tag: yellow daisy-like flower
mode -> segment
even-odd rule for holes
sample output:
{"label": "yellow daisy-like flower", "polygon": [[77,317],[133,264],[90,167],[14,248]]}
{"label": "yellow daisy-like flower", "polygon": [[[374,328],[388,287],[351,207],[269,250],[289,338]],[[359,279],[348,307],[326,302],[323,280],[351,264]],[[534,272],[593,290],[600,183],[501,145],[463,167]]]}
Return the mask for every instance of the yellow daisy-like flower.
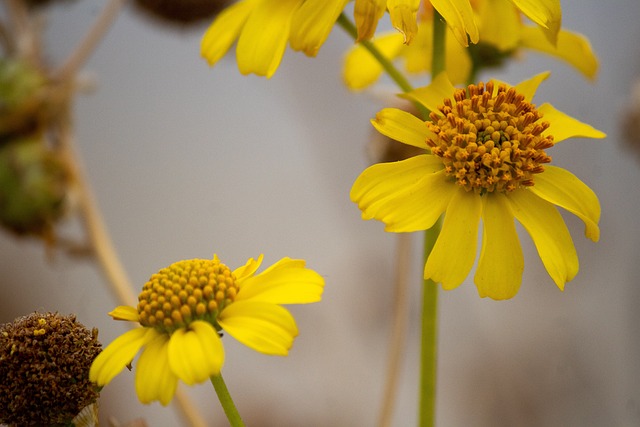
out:
{"label": "yellow daisy-like flower", "polygon": [[570,137],[604,138],[605,134],[545,104],[536,107],[531,101],[538,86],[549,74],[545,73],[512,87],[491,81],[486,84],[471,85],[466,89],[456,89],[443,72],[430,85],[406,95],[431,111],[429,120],[424,121],[404,111],[390,108],[381,110],[372,123],[380,133],[405,144],[424,149],[426,153],[399,162],[376,164],[366,169],[356,180],[351,191],[351,200],[358,204],[364,218],[381,220],[389,232],[409,232],[428,229],[445,213],[441,232],[425,265],[424,277],[440,283],[447,290],[460,286],[475,262],[478,228],[482,218],[483,237],[475,279],[479,296],[507,300],[516,294],[521,283],[524,263],[514,219],[521,223],[530,235],[548,273],[561,290],[578,273],[578,258],[569,231],[554,204],[578,216],[585,223],[585,235],[594,242],[599,239],[600,206],[596,194],[569,171],[548,164],[551,160],[545,150]]}
{"label": "yellow daisy-like flower", "polygon": [[224,360],[224,350],[219,334],[225,331],[242,343],[264,354],[286,356],[298,332],[294,318],[281,304],[302,304],[320,301],[325,281],[317,272],[306,268],[303,260],[284,258],[261,273],[255,274],[263,259],[262,254],[257,260],[251,259],[243,266],[232,271],[215,256],[212,260],[195,259],[177,262],[153,275],[143,287],[137,308],[119,305],[110,315],[115,319],[137,322],[143,327],[126,332],[111,343],[93,362],[89,374],[91,381],[101,386],[106,385],[131,362],[139,350],[143,349],[136,367],[135,384],[138,397],[143,404],[158,400],[165,406],[173,399],[179,379],[189,385],[200,383],[220,373]]}
{"label": "yellow daisy-like flower", "polygon": [[[475,66],[475,73],[483,68],[499,65],[504,59],[515,56],[520,49],[528,49],[548,54],[564,61],[593,81],[598,71],[598,61],[587,38],[581,34],[561,29],[557,32],[555,44],[549,41],[547,30],[540,26],[524,25],[521,13],[515,5],[508,0],[475,0],[472,4],[479,30],[479,42],[466,48],[453,40],[451,31],[446,39],[445,68],[451,81],[455,84],[467,82]],[[433,22],[432,8],[426,7],[418,18],[418,33],[411,45],[402,44],[403,36],[395,32],[388,32],[378,35],[372,42],[382,54],[391,60],[403,60],[406,71],[413,74],[429,73],[431,69]],[[362,45],[355,45],[346,55],[343,70],[344,83],[352,90],[360,90],[376,82],[383,73],[383,68]]]}
{"label": "yellow daisy-like flower", "polygon": [[219,14],[205,33],[201,45],[201,54],[213,67],[226,53],[237,39],[236,53],[238,68],[242,74],[254,73],[261,76],[271,77],[279,66],[288,42],[294,50],[305,52],[307,55],[314,56],[325,41],[348,0],[240,0]]}
{"label": "yellow daisy-like flower", "polygon": [[[405,44],[409,44],[418,32],[417,17],[421,4],[420,0],[355,0],[354,12],[359,40],[370,39],[374,34],[379,20],[387,9],[389,12],[392,24],[403,36]],[[482,39],[479,29],[474,16],[473,8],[478,8],[481,2],[490,3],[494,0],[430,0],[422,3],[423,8],[428,8],[429,4],[435,8],[444,19],[455,37],[461,45],[468,46],[468,41],[475,43]],[[561,26],[561,9],[559,0],[509,0],[513,5],[532,21],[542,28],[548,40],[554,45]],[[497,4],[487,6],[488,13],[497,17],[501,15],[505,5]]]}

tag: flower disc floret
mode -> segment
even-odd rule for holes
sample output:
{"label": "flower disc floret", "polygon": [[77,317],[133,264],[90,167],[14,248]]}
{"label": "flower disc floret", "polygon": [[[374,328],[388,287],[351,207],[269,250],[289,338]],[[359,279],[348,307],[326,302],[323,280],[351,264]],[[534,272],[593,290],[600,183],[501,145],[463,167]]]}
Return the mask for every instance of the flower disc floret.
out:
{"label": "flower disc floret", "polygon": [[481,82],[456,91],[452,100],[447,98],[439,109],[441,115],[434,112],[430,115],[431,121],[425,122],[428,128],[438,138],[427,138],[426,144],[431,148],[431,153],[441,158],[444,164],[446,175],[455,181],[467,191],[473,191],[479,194],[495,192],[511,192],[521,187],[529,187],[534,185],[534,175],[544,171],[543,164],[551,162],[551,158],[543,151],[553,146],[553,136],[541,134],[549,128],[549,123],[541,120],[542,115],[533,104],[526,101],[524,95],[518,93],[515,88],[500,84],[495,91],[494,83],[490,82],[485,85]]}
{"label": "flower disc floret", "polygon": [[216,258],[212,260],[198,259],[179,261],[161,270],[152,276],[144,286],[138,298],[139,302],[137,308],[140,324],[170,333],[179,328],[187,326],[192,322],[198,320],[203,320],[215,326],[217,330],[221,329],[217,321],[218,313],[226,306],[234,301],[238,292],[238,287],[235,276],[230,269]]}

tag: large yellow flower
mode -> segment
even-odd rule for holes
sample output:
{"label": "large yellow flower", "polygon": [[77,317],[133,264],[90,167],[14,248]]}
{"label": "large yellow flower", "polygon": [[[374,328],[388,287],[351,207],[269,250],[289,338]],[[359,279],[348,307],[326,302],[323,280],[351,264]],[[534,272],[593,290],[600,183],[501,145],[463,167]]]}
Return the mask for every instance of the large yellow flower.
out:
{"label": "large yellow flower", "polygon": [[512,298],[517,292],[521,283],[524,263],[514,219],[521,223],[530,235],[548,273],[560,289],[578,273],[578,258],[570,235],[556,205],[578,216],[584,223],[586,236],[596,242],[599,238],[600,205],[594,192],[574,175],[564,169],[546,164],[551,161],[545,150],[570,137],[604,138],[605,134],[570,117],[547,104],[536,107],[531,101],[539,84],[549,73],[542,74],[512,87],[492,81],[486,84],[471,85],[466,89],[455,89],[443,72],[427,87],[418,89],[407,96],[432,111],[427,122],[399,109],[382,109],[371,122],[379,132],[402,143],[424,149],[426,153],[399,162],[376,164],[366,169],[356,180],[351,191],[351,199],[361,208],[363,219],[378,219],[386,225],[386,232],[409,232],[428,229],[445,213],[441,232],[425,265],[424,276],[442,284],[444,289],[453,289],[463,282],[475,262],[478,227],[482,218],[483,238],[475,279],[479,295],[499,299]]}
{"label": "large yellow flower", "polygon": [[201,45],[201,55],[213,66],[225,55],[232,45],[237,40],[236,52],[238,68],[242,74],[254,73],[261,76],[271,77],[279,66],[288,42],[294,50],[303,51],[308,55],[314,56],[326,39],[348,0],[240,0],[219,14],[205,33]]}
{"label": "large yellow flower", "polygon": [[101,386],[107,384],[131,362],[140,349],[144,348],[137,364],[135,382],[137,394],[141,402],[148,403],[158,400],[165,406],[172,400],[179,379],[190,386],[219,374],[224,360],[224,350],[219,334],[223,330],[244,344],[264,354],[285,356],[298,332],[294,318],[281,304],[302,304],[320,301],[324,284],[322,277],[312,270],[305,268],[305,261],[284,258],[261,273],[254,275],[262,261],[262,254],[257,260],[250,259],[244,266],[232,271],[215,256],[212,260],[195,259],[177,262],[153,275],[143,288],[137,308],[121,306],[109,314],[116,319],[137,322],[142,326],[125,333],[112,342],[95,360],[90,370],[90,380]]}
{"label": "large yellow flower", "polygon": [[[520,10],[508,0],[476,0],[472,3],[479,30],[479,42],[466,48],[453,40],[451,32],[446,39],[445,68],[451,80],[454,84],[467,82],[470,75],[484,68],[499,65],[504,59],[516,56],[520,49],[528,49],[551,55],[571,65],[589,79],[594,79],[598,69],[598,61],[587,38],[581,34],[560,29],[555,34],[555,44],[550,41],[549,31],[541,26],[526,25],[523,21]],[[431,71],[433,20],[432,9],[427,7],[418,17],[418,33],[411,45],[402,44],[403,36],[395,32],[387,32],[378,35],[372,42],[389,60],[400,59],[404,61],[406,71],[413,74],[427,73]],[[350,89],[357,90],[362,89],[376,82],[383,72],[383,68],[362,45],[356,45],[346,54],[343,73],[345,83]]]}

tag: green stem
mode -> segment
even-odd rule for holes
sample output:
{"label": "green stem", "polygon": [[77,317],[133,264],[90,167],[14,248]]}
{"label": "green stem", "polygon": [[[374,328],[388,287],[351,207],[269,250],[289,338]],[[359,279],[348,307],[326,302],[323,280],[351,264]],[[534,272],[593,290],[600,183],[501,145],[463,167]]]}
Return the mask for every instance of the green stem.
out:
{"label": "green stem", "polygon": [[220,401],[231,427],[243,427],[245,426],[234,403],[223,379],[221,374],[210,376],[211,383],[212,383]]}
{"label": "green stem", "polygon": [[[437,317],[438,285],[430,279],[425,279],[423,283],[423,301],[421,327],[422,325],[421,345],[422,349],[421,362],[420,400],[419,423],[419,427],[433,427],[435,423],[436,386],[437,368]],[[432,250],[439,233],[440,227],[439,221],[430,229],[425,231],[424,242],[424,253],[425,263]]]}
{"label": "green stem", "polygon": [[445,52],[446,22],[440,14],[434,9],[433,24],[433,52],[431,68],[433,78],[445,70]]}
{"label": "green stem", "polygon": [[[413,87],[403,74],[396,68],[390,60],[383,55],[371,41],[367,40],[362,40],[358,42],[369,51],[380,64],[389,76],[398,86],[404,93],[413,91]],[[357,40],[357,30],[355,26],[343,12],[338,18],[337,23],[355,40]]]}
{"label": "green stem", "polygon": [[[422,329],[421,348],[422,346],[421,364],[419,427],[433,427],[435,423],[436,393],[437,363],[437,317],[438,285],[430,279],[425,279],[423,285]],[[432,78],[445,70],[445,62],[446,22],[434,8],[433,36]],[[436,242],[441,226],[439,220],[433,227],[425,232],[424,251],[424,261],[426,262]]]}

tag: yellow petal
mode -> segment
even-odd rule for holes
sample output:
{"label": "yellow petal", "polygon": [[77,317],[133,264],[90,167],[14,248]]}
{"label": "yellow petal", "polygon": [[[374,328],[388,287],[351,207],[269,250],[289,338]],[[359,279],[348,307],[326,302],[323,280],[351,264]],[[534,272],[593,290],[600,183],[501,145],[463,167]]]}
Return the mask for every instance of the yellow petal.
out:
{"label": "yellow petal", "polygon": [[556,109],[548,103],[546,103],[537,108],[539,112],[543,113],[542,120],[550,122],[550,128],[544,133],[552,135],[554,139],[554,143],[560,142],[572,137],[605,138],[606,134]]}
{"label": "yellow petal", "polygon": [[159,334],[156,338],[147,344],[138,361],[136,368],[135,382],[136,392],[141,403],[147,404],[157,400],[164,406],[168,405],[175,394],[177,387],[178,378],[171,370],[169,366],[168,355],[168,347],[169,337],[164,334]]}
{"label": "yellow petal", "polygon": [[157,336],[159,334],[152,328],[137,328],[124,333],[107,346],[95,359],[92,364],[89,375],[91,381],[100,386],[106,385],[131,362],[141,347]]}
{"label": "yellow petal", "polygon": [[224,360],[224,351],[222,343],[214,327],[205,321],[193,321],[188,328],[177,329],[171,336],[168,346],[169,365],[174,374],[184,382],[189,385],[200,383],[206,380],[211,376],[219,374]]}
{"label": "yellow petal", "polygon": [[379,20],[383,16],[387,6],[387,0],[355,0],[354,11],[354,18],[358,34],[357,41],[367,40],[373,37]]}
{"label": "yellow petal", "polygon": [[427,128],[424,121],[410,113],[396,108],[385,108],[377,113],[375,119],[371,121],[376,130],[383,135],[405,144],[427,150],[429,148],[426,142],[427,138],[435,139],[436,136]]}
{"label": "yellow petal", "polygon": [[368,168],[358,177],[351,190],[351,199],[362,211],[362,219],[370,219],[374,218],[385,223],[387,231],[404,232],[423,230],[431,227],[444,210],[452,194],[452,188],[450,183],[446,182],[442,162],[438,157],[429,155],[420,155],[398,162],[376,164]]}
{"label": "yellow petal", "polygon": [[315,56],[327,38],[335,23],[345,6],[348,0],[306,0],[296,11],[293,17],[289,41],[292,48],[297,51],[302,51],[309,56]]}
{"label": "yellow petal", "polygon": [[550,43],[556,44],[558,33],[561,27],[562,16],[561,9],[560,0],[511,0],[527,17],[537,24],[542,27],[546,36]]}
{"label": "yellow petal", "polygon": [[502,52],[509,52],[517,47],[520,39],[520,29],[522,25],[519,11],[507,0],[485,0],[479,4],[478,9],[480,39],[484,43],[492,44]]}
{"label": "yellow petal", "polygon": [[[346,53],[343,69],[343,79],[347,87],[352,90],[358,90],[363,89],[377,81],[384,70],[380,64],[362,44],[356,44]],[[396,33],[382,35],[374,40],[372,42],[382,55],[391,60],[395,59],[402,48],[402,35]]]}
{"label": "yellow petal", "polygon": [[278,305],[257,301],[237,301],[224,308],[219,317],[219,323],[226,332],[245,345],[257,351],[265,354],[286,356],[292,345],[294,339],[298,332],[293,316],[285,309]]}
{"label": "yellow petal", "polygon": [[113,319],[118,320],[123,320],[137,322],[139,321],[139,315],[137,309],[133,307],[127,306],[117,306],[112,312],[108,313]]}
{"label": "yellow petal", "polygon": [[475,277],[478,292],[481,297],[489,297],[496,300],[509,299],[516,295],[521,284],[524,267],[524,260],[522,251],[515,226],[514,217],[509,204],[504,195],[500,193],[493,193],[482,196],[483,204],[482,220],[483,224],[483,234],[482,247]]}
{"label": "yellow petal", "polygon": [[564,30],[560,30],[556,46],[550,43],[539,28],[528,26],[522,26],[520,46],[528,48],[554,56],[565,61],[591,80],[595,80],[598,70],[598,61],[588,39],[581,34]]}
{"label": "yellow petal", "polygon": [[478,28],[474,19],[474,15],[469,0],[430,0],[433,6],[445,20],[447,24],[451,29],[455,37],[461,45],[468,46],[468,42],[467,33],[472,43],[478,43],[479,39],[479,33]]}
{"label": "yellow petal", "polygon": [[291,21],[294,11],[301,4],[302,0],[260,0],[254,7],[244,26],[238,40],[237,51],[237,60],[239,71],[243,74],[253,73],[269,78],[275,73],[282,59],[290,33]]}
{"label": "yellow petal", "polygon": [[422,87],[408,93],[400,95],[401,97],[415,101],[416,101],[424,106],[429,110],[439,115],[441,115],[437,108],[444,105],[444,98],[452,99],[456,90],[445,72],[444,72],[437,75],[428,86]]}
{"label": "yellow petal", "polygon": [[546,165],[544,172],[535,176],[535,185],[529,189],[539,197],[549,202],[559,206],[579,217],[585,223],[585,236],[594,241],[598,241],[600,232],[598,225],[601,211],[599,202],[597,196],[590,188],[574,175],[570,172],[564,169],[548,165]]}
{"label": "yellow petal", "polygon": [[242,0],[224,9],[216,18],[205,33],[201,42],[201,55],[212,66],[224,56],[238,37],[248,17],[258,0]]}
{"label": "yellow petal", "polygon": [[441,283],[445,290],[453,289],[460,285],[467,276],[475,260],[479,222],[482,209],[481,197],[473,192],[467,192],[459,186],[455,191],[447,208],[441,232],[425,265],[424,274],[424,279],[431,279],[437,283]]}
{"label": "yellow petal", "polygon": [[550,72],[544,72],[539,74],[538,74],[529,79],[519,83],[515,87],[516,91],[521,94],[525,96],[525,101],[531,102],[540,84],[550,76]]}
{"label": "yellow petal", "polygon": [[240,284],[243,281],[252,276],[257,270],[261,264],[265,255],[261,254],[257,260],[250,258],[245,265],[234,270],[233,273],[236,279],[236,283]]}
{"label": "yellow petal", "polygon": [[575,248],[568,230],[560,214],[552,204],[542,199],[532,192],[525,189],[510,192],[507,198],[511,204],[512,210],[516,218],[524,227],[530,235],[536,247],[540,257],[548,273],[560,289],[564,290],[565,283],[573,279],[578,272],[579,264]]}
{"label": "yellow petal", "polygon": [[294,260],[287,258],[283,258],[271,268],[256,276],[244,281],[236,298],[236,302],[246,300],[266,302],[274,304],[300,304],[317,302],[321,300],[324,284],[323,278],[313,270],[305,268],[303,260]]}
{"label": "yellow petal", "polygon": [[418,31],[417,20],[417,14],[420,4],[420,0],[387,0],[387,8],[389,12],[392,25],[403,35],[405,44],[410,44],[412,40]]}

